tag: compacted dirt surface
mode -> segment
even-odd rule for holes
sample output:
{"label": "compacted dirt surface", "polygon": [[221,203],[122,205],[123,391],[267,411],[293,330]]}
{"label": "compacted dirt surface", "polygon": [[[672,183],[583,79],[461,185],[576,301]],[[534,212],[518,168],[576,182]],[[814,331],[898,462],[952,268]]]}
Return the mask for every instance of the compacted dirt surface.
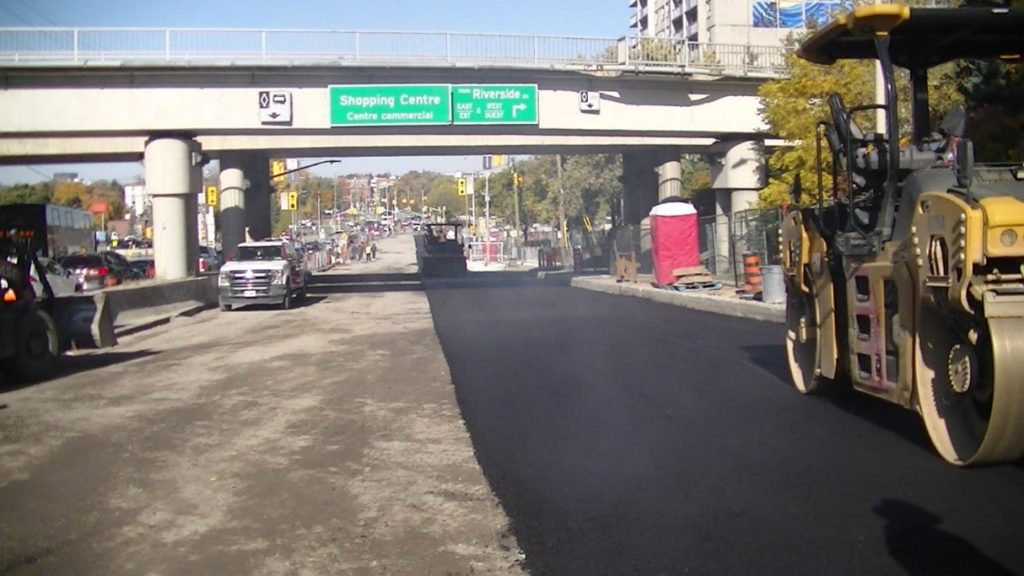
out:
{"label": "compacted dirt surface", "polygon": [[381,240],[378,261],[340,266],[313,278],[308,299],[297,308],[247,307],[228,312],[210,310],[126,337],[113,349],[76,354],[62,359],[62,377],[40,384],[0,387],[0,574],[521,574],[523,558],[505,515],[483,477],[456,402],[449,371],[436,337],[427,300],[417,277],[411,236]]}

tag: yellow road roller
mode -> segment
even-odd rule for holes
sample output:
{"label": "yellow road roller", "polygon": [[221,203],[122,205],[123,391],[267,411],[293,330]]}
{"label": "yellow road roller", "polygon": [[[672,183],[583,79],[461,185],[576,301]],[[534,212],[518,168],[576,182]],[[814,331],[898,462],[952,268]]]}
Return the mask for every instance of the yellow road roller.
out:
{"label": "yellow road roller", "polygon": [[[836,93],[828,97],[830,120],[819,123],[819,172],[831,170],[832,190],[819,190],[815,201],[804,198],[798,177],[792,191],[795,208],[787,214],[780,236],[787,293],[786,348],[793,381],[799,392],[812,393],[840,384],[920,412],[937,453],[953,465],[966,466],[1016,461],[1024,457],[1024,166],[1019,163],[987,164],[976,162],[963,108],[957,108],[933,129],[928,108],[928,69],[955,60],[996,58],[1017,63],[1024,52],[1024,8],[915,8],[890,4],[859,7],[810,35],[797,51],[800,58],[827,66],[841,59],[869,59],[878,61],[884,86],[884,102],[848,108]],[[898,115],[897,67],[909,73],[911,97],[909,120]],[[867,114],[884,118],[884,130],[865,132]]]}

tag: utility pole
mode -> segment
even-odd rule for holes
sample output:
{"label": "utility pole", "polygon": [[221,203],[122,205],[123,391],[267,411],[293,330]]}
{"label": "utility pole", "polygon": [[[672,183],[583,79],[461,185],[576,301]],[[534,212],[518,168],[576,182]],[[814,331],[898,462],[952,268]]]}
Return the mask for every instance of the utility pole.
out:
{"label": "utility pole", "polygon": [[563,256],[568,251],[568,238],[565,212],[562,164],[562,158],[560,154],[556,154],[557,182],[559,195],[558,200],[558,209],[559,227],[562,237]]}
{"label": "utility pole", "polygon": [[[475,237],[476,233],[477,224],[475,194],[475,181],[476,173],[471,174],[471,180],[472,186],[468,185],[467,194],[467,198],[471,198],[471,204],[472,208],[471,217],[471,224]],[[472,190],[473,194],[468,193]]]}
{"label": "utility pole", "polygon": [[489,179],[490,171],[485,172],[485,228],[485,250],[484,263],[486,267],[489,263],[490,257],[490,224],[489,207],[490,203],[489,186]]}
{"label": "utility pole", "polygon": [[520,232],[520,220],[519,185],[518,181],[519,177],[515,164],[515,159],[512,158],[513,189],[514,203],[514,225],[517,232]]}

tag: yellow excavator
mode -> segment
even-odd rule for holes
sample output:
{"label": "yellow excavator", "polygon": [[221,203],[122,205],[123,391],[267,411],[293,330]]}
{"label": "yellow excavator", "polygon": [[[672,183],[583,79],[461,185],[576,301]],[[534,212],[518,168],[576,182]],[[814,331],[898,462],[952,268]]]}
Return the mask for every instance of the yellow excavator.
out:
{"label": "yellow excavator", "polygon": [[[938,455],[954,465],[967,466],[1017,461],[1024,457],[1024,165],[976,163],[963,109],[955,110],[932,131],[928,105],[928,69],[954,60],[999,58],[1006,62],[1019,62],[1024,50],[1024,8],[915,8],[890,4],[859,7],[810,35],[797,51],[800,58],[828,66],[841,59],[872,59],[879,63],[884,84],[885,102],[848,108],[837,94],[827,98],[831,119],[818,125],[819,159],[819,188],[823,166],[832,166],[832,190],[819,190],[818,200],[805,202],[798,177],[792,189],[795,208],[787,215],[780,234],[787,293],[787,354],[795,388],[809,394],[848,381],[855,389],[920,412]],[[912,100],[909,121],[898,118],[896,67],[909,73]],[[865,134],[856,117],[883,111],[885,130]],[[901,145],[900,128],[909,130],[909,142]],[[821,161],[830,152],[832,162]]]}

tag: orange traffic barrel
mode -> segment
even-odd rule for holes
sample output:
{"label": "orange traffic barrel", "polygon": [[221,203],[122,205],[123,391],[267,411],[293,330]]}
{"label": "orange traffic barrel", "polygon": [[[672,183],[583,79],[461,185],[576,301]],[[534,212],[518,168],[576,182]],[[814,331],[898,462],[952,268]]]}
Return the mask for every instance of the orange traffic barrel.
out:
{"label": "orange traffic barrel", "polygon": [[762,291],[762,280],[760,268],[760,261],[759,254],[755,253],[743,253],[744,277],[745,282],[744,291],[749,294],[755,294]]}

